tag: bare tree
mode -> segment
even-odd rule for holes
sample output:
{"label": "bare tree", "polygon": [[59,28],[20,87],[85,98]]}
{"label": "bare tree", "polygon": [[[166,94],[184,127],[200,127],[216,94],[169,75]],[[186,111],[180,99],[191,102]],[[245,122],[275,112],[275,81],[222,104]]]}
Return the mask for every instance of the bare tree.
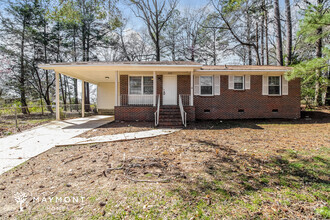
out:
{"label": "bare tree", "polygon": [[165,25],[172,15],[174,10],[178,4],[178,0],[168,0],[170,1],[162,0],[131,0],[131,5],[134,6],[133,12],[137,17],[141,18],[146,25],[150,36],[155,46],[156,60],[160,62],[161,54],[161,49],[160,45],[161,37],[161,33]]}
{"label": "bare tree", "polygon": [[[237,42],[244,46],[251,47],[253,48],[256,54],[256,63],[259,64],[260,64],[260,56],[258,51],[258,47],[255,42],[248,40],[250,39],[245,40],[238,35],[235,29],[234,25],[237,18],[229,13],[225,13],[222,6],[221,7],[221,2],[216,3],[213,1],[211,1],[214,7],[218,13],[220,17],[224,22],[225,26],[224,29],[228,30],[229,32]],[[225,16],[231,16],[231,20],[230,20]],[[250,60],[249,63],[250,65]]]}
{"label": "bare tree", "polygon": [[280,15],[279,6],[279,2],[278,0],[274,0],[274,16],[275,26],[276,44],[276,55],[277,65],[282,66],[283,66],[283,58],[282,37],[281,26]]}
{"label": "bare tree", "polygon": [[287,40],[286,45],[286,64],[287,66],[291,64],[292,60],[292,26],[291,15],[290,0],[285,0],[286,16],[286,35]]}

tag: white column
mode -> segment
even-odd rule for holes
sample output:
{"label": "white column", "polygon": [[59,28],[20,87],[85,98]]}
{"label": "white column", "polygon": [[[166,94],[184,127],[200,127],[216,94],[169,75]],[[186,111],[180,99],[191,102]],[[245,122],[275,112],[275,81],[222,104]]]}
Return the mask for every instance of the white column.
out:
{"label": "white column", "polygon": [[56,83],[56,120],[60,120],[60,105],[59,100],[60,102],[59,93],[59,73],[57,72],[55,72],[56,79],[54,80],[56,80],[55,85]]}
{"label": "white column", "polygon": [[193,78],[194,80],[193,69],[191,72],[191,77],[190,82],[191,86],[190,84],[191,89],[190,87],[191,92],[190,99],[190,106],[194,106],[193,105],[194,96],[193,98],[194,93],[193,88],[194,90]]}
{"label": "white column", "polygon": [[82,104],[81,102],[82,108],[81,109],[82,113],[82,117],[85,117],[85,81],[82,80],[82,97],[81,95],[82,99]]}
{"label": "white column", "polygon": [[157,84],[156,73],[154,70],[153,75],[153,106],[156,106],[157,100]]}
{"label": "white column", "polygon": [[119,76],[118,75],[119,71],[116,71],[115,76],[115,106],[119,106],[118,99],[118,78]]}

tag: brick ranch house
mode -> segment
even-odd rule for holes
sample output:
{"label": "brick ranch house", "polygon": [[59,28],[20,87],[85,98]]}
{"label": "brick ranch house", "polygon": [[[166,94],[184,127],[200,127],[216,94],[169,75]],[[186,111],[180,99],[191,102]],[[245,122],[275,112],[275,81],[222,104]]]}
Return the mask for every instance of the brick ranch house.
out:
{"label": "brick ranch house", "polygon": [[[48,70],[54,70],[56,74],[56,97],[57,109],[59,110],[59,73],[97,85],[97,106],[100,114],[114,114],[117,121],[155,121],[156,125],[161,124],[165,125],[184,124],[188,121],[211,119],[237,119],[260,118],[281,118],[294,119],[300,117],[300,79],[295,79],[288,82],[284,77],[285,72],[291,69],[289,67],[275,66],[243,66],[235,65],[213,66],[206,66],[195,62],[177,61],[173,62],[102,62],[92,63],[88,62],[47,64],[38,67]],[[56,111],[59,120],[59,111]]]}

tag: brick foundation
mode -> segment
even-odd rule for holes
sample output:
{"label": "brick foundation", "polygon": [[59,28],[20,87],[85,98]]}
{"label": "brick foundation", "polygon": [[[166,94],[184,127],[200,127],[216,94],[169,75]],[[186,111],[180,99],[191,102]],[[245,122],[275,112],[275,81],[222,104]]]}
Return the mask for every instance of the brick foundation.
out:
{"label": "brick foundation", "polygon": [[154,113],[156,110],[156,108],[151,106],[115,106],[115,120],[118,121],[154,121]]}
{"label": "brick foundation", "polygon": [[195,106],[184,106],[184,110],[187,114],[187,121],[195,121]]}

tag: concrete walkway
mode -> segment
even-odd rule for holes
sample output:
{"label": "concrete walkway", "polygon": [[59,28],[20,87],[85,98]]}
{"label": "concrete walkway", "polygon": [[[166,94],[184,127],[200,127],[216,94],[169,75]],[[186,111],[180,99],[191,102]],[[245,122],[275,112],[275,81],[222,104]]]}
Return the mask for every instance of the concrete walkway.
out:
{"label": "concrete walkway", "polygon": [[46,124],[17,134],[2,138],[0,138],[0,174],[1,174],[39,154],[44,152],[55,146],[66,142],[70,139],[87,131],[103,125],[114,120],[113,116],[97,116],[93,116],[62,121],[54,121]]}
{"label": "concrete walkway", "polygon": [[87,144],[100,143],[118,141],[122,141],[138,139],[153,137],[154,137],[173,133],[181,129],[157,129],[153,130],[143,131],[137,132],[127,133],[111,135],[107,135],[99,136],[88,138],[72,138],[67,141],[55,146],[61,146],[76,145]]}

